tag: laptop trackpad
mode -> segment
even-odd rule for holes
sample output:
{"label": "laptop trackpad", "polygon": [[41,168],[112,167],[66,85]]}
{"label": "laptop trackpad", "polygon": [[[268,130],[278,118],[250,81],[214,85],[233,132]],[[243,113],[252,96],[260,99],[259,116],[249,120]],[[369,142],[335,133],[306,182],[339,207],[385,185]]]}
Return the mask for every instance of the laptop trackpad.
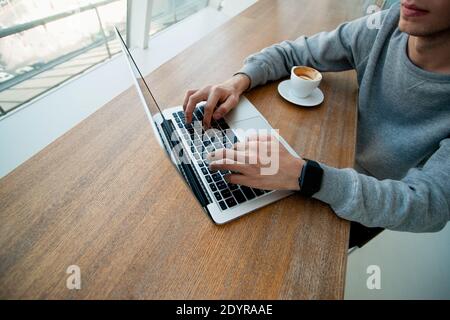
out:
{"label": "laptop trackpad", "polygon": [[290,152],[293,156],[298,157],[298,155],[294,149],[282,138],[284,137],[279,136],[277,132],[272,132],[273,129],[269,123],[263,118],[258,116],[250,119],[238,121],[233,123],[231,127],[236,135],[240,141],[245,141],[245,137],[257,134],[264,134],[273,135],[277,136],[282,145]]}
{"label": "laptop trackpad", "polygon": [[235,133],[241,142],[247,138],[245,137],[257,134],[271,134],[272,127],[261,117],[258,116],[256,117],[244,120],[233,122],[231,126]]}

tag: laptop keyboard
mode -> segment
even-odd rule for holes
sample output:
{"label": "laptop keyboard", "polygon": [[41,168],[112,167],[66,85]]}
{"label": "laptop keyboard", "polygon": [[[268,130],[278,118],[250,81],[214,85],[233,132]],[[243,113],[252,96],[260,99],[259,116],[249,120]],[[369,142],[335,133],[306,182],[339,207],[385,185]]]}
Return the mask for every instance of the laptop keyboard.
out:
{"label": "laptop keyboard", "polygon": [[183,111],[173,113],[174,118],[183,135],[184,138],[188,143],[191,152],[201,170],[201,174],[205,177],[209,187],[222,210],[227,210],[247,201],[254,199],[270,192],[265,190],[230,184],[225,181],[224,176],[231,173],[230,171],[210,171],[207,159],[209,153],[222,148],[231,148],[238,140],[223,118],[217,121],[211,120],[211,126],[212,130],[203,131],[205,130],[193,126],[193,122],[202,123],[204,111],[204,106],[200,106],[194,111],[193,115],[192,124],[185,124],[185,116]]}

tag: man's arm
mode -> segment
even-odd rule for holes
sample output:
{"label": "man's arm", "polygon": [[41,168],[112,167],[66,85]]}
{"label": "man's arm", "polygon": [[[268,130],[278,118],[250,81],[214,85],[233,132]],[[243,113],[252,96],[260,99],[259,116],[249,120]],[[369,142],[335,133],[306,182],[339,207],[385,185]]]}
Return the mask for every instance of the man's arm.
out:
{"label": "man's arm", "polygon": [[[331,71],[343,71],[353,69],[368,56],[370,49],[377,34],[377,30],[367,28],[367,16],[353,21],[342,24],[336,29],[330,32],[323,32],[310,37],[303,36],[294,41],[284,41],[280,43],[264,49],[259,53],[249,56],[245,61],[244,67],[238,72],[248,75],[251,80],[251,88],[288,76],[293,66],[302,65],[310,66],[324,72]],[[383,16],[388,12],[382,12]]]}
{"label": "man's arm", "polygon": [[432,232],[441,230],[450,219],[450,138],[442,141],[438,150],[433,154],[422,168],[415,168],[410,170],[405,178],[399,181],[393,180],[386,180],[380,181],[375,178],[358,173],[352,169],[338,169],[322,165],[324,172],[322,189],[313,197],[329,204],[340,217],[357,222],[369,227],[383,227],[393,230],[416,232]]}
{"label": "man's arm", "polygon": [[[357,20],[343,24],[333,31],[320,33],[311,37],[302,37],[294,41],[286,41],[265,49],[258,53],[247,58],[244,66],[235,76],[221,84],[188,91],[184,99],[183,108],[186,114],[186,119],[189,124],[192,119],[192,114],[197,104],[203,101],[207,101],[205,109],[204,124],[208,128],[212,118],[218,120],[234,108],[238,103],[240,95],[246,90],[273,80],[289,75],[292,66],[299,65],[309,65],[321,71],[342,71],[356,68],[368,55],[378,31],[367,27],[367,16]],[[383,18],[387,12],[382,12]]]}
{"label": "man's arm", "polygon": [[[401,180],[387,180],[381,181],[373,177],[361,174],[352,169],[338,169],[321,164],[324,171],[321,189],[313,197],[330,205],[337,215],[345,219],[358,222],[368,227],[383,227],[393,230],[416,232],[435,232],[443,228],[450,219],[450,137],[441,142],[440,147],[429,159],[423,167],[411,169],[405,178]],[[226,176],[227,182],[268,190],[299,190],[298,183],[298,178],[305,162],[301,159],[293,157],[283,146],[279,144],[279,164],[277,172],[272,175],[262,175],[261,169],[265,166],[260,163],[250,163],[245,159],[258,159],[258,150],[274,150],[271,146],[277,139],[257,136],[244,143],[238,143],[234,149],[218,150],[210,155],[211,165],[211,170],[230,170],[235,173]]]}

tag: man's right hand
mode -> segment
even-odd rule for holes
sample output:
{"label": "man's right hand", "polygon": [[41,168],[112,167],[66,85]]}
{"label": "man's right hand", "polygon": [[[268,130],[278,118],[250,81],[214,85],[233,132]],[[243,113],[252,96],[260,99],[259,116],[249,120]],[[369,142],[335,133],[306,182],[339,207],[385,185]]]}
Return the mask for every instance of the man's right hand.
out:
{"label": "man's right hand", "polygon": [[195,109],[197,104],[203,101],[207,101],[205,108],[203,123],[205,127],[210,127],[211,119],[219,120],[238,105],[240,96],[244,91],[248,89],[250,85],[250,81],[249,77],[243,74],[238,74],[221,84],[213,86],[207,86],[198,90],[189,90],[186,94],[183,105],[183,108],[185,112],[186,122],[191,124],[192,118],[192,114]]}

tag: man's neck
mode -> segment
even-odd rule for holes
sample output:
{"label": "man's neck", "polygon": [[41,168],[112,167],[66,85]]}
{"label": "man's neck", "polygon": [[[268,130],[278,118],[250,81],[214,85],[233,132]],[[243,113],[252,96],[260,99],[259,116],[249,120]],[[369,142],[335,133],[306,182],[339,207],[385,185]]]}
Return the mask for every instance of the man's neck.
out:
{"label": "man's neck", "polygon": [[412,62],[419,67],[427,71],[443,74],[450,74],[450,30],[427,37],[423,37],[409,36],[408,45],[408,55]]}

